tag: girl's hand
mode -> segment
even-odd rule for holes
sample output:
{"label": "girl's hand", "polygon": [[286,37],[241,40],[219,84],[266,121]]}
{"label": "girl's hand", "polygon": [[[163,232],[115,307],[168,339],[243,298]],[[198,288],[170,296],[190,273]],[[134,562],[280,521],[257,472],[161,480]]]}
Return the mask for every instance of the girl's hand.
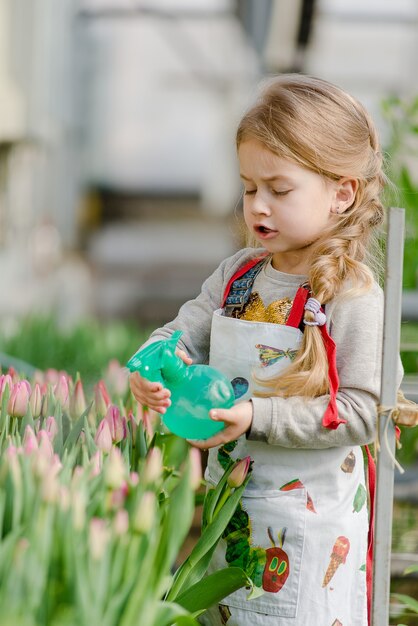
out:
{"label": "girl's hand", "polygon": [[[162,414],[166,413],[167,408],[172,404],[170,398],[171,394],[169,390],[163,387],[161,383],[157,382],[153,382],[141,376],[138,372],[135,372],[130,375],[130,388],[135,398],[142,406],[146,406],[150,409]],[[176,354],[188,365],[192,364],[192,360],[183,350],[177,349]]]}
{"label": "girl's hand", "polygon": [[190,444],[203,450],[221,445],[235,440],[248,431],[251,425],[253,416],[253,406],[251,401],[245,401],[237,404],[230,409],[212,409],[209,414],[214,421],[223,421],[225,424],[225,428],[214,436],[206,440],[188,440]]}

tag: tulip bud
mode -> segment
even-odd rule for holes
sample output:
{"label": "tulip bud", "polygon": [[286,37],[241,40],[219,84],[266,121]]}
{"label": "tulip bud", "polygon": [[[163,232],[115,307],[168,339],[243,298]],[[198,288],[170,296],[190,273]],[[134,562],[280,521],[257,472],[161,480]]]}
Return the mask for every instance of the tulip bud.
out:
{"label": "tulip bud", "polygon": [[56,420],[54,416],[50,416],[46,419],[45,426],[45,430],[48,435],[51,442],[53,442],[55,437],[58,433],[58,426]]}
{"label": "tulip bud", "polygon": [[154,522],[156,509],[156,497],[154,492],[146,491],[143,496],[134,514],[133,521],[133,527],[136,532],[145,534],[149,532]]}
{"label": "tulip bud", "polygon": [[30,396],[29,403],[31,409],[32,415],[34,419],[38,418],[41,414],[42,406],[43,399],[39,383],[36,383]]}
{"label": "tulip bud", "polygon": [[60,494],[60,485],[56,473],[47,472],[42,476],[41,491],[41,497],[45,502],[54,503],[58,502]]}
{"label": "tulip bud", "polygon": [[108,422],[103,418],[99,424],[94,440],[99,450],[103,452],[109,453],[112,448],[112,438]]}
{"label": "tulip bud", "polygon": [[58,371],[54,368],[50,368],[46,370],[45,375],[45,383],[48,384],[52,384],[50,385],[56,386],[58,383],[60,375]]}
{"label": "tulip bud", "polygon": [[90,476],[94,477],[100,474],[102,467],[102,462],[103,458],[101,450],[97,450],[93,456],[91,457],[90,464],[91,469]]}
{"label": "tulip bud", "polygon": [[229,487],[234,488],[240,487],[243,483],[246,477],[250,467],[251,461],[251,457],[247,456],[241,460],[236,463],[234,468],[229,475],[227,479],[227,483]]}
{"label": "tulip bud", "polygon": [[137,423],[133,414],[132,411],[129,411],[127,418],[127,423],[131,425],[132,436],[133,440],[135,440],[137,428]]}
{"label": "tulip bud", "polygon": [[28,409],[29,403],[29,393],[27,384],[23,381],[14,384],[7,406],[7,410],[10,416],[17,417],[24,417]]}
{"label": "tulip bud", "polygon": [[126,438],[127,434],[127,429],[126,418],[121,416],[119,408],[113,405],[110,405],[107,410],[105,418],[104,418],[108,423],[113,443],[117,443]]}
{"label": "tulip bud", "polygon": [[39,446],[39,454],[49,461],[53,459],[54,455],[54,451],[51,442],[50,437],[47,431],[42,428],[38,433],[37,438]]}
{"label": "tulip bud", "polygon": [[143,482],[146,484],[152,484],[156,482],[161,476],[163,467],[162,454],[160,448],[156,447],[152,447],[149,451],[147,455],[142,476]]}
{"label": "tulip bud", "polygon": [[70,398],[70,414],[73,419],[78,419],[86,410],[87,406],[85,398],[83,386],[81,380],[78,378],[75,384],[74,390]]}
{"label": "tulip bud", "polygon": [[105,482],[107,486],[113,489],[117,489],[121,487],[125,481],[126,469],[120,450],[114,447],[110,450],[108,461],[105,467]]}
{"label": "tulip bud", "polygon": [[27,425],[24,432],[23,443],[22,441],[23,446],[24,454],[31,455],[33,451],[38,449],[38,442],[35,434],[31,426]]}
{"label": "tulip bud", "polygon": [[124,396],[128,388],[128,377],[129,373],[127,368],[122,367],[117,359],[112,359],[109,363],[107,369],[105,377],[110,389],[115,395],[120,396]]}
{"label": "tulip bud", "polygon": [[94,388],[95,394],[95,405],[96,413],[100,416],[104,416],[106,413],[108,408],[111,403],[110,397],[103,379],[96,384]]}
{"label": "tulip bud", "polygon": [[15,383],[19,381],[19,376],[17,372],[13,366],[10,366],[7,373],[11,378],[14,384]]}
{"label": "tulip bud", "polygon": [[69,490],[67,486],[61,485],[59,490],[59,494],[58,499],[60,509],[64,512],[66,512],[69,510],[71,502]]}
{"label": "tulip bud", "polygon": [[191,474],[191,486],[194,491],[199,488],[201,484],[202,478],[202,469],[201,454],[199,448],[191,447],[189,454],[190,454]]}
{"label": "tulip bud", "polygon": [[116,512],[114,520],[114,527],[116,535],[121,536],[125,535],[129,529],[129,518],[128,513],[125,509],[121,509]]}
{"label": "tulip bud", "polygon": [[61,375],[57,383],[54,388],[54,395],[56,399],[60,404],[64,411],[69,409],[69,388],[67,376]]}
{"label": "tulip bud", "polygon": [[154,433],[151,416],[151,412],[138,403],[137,414],[137,424],[142,419],[144,429],[147,434],[151,439],[153,437]]}
{"label": "tulip bud", "polygon": [[139,484],[139,476],[137,472],[131,472],[130,475],[130,481],[131,485],[135,487],[136,486]]}
{"label": "tulip bud", "polygon": [[92,518],[90,522],[89,531],[89,542],[90,552],[93,560],[100,560],[104,555],[109,539],[109,530],[105,520],[98,518]]}
{"label": "tulip bud", "polygon": [[6,388],[8,388],[9,394],[13,386],[12,377],[8,374],[4,375],[0,375],[0,401],[2,400],[4,392],[6,391]]}
{"label": "tulip bud", "polygon": [[123,480],[121,487],[112,491],[109,503],[112,509],[116,509],[121,508],[124,504],[127,496],[129,492],[129,487],[127,482]]}
{"label": "tulip bud", "polygon": [[80,530],[84,527],[86,515],[86,494],[84,489],[78,489],[71,492],[71,504],[70,509],[72,514],[72,518],[73,524],[75,529]]}

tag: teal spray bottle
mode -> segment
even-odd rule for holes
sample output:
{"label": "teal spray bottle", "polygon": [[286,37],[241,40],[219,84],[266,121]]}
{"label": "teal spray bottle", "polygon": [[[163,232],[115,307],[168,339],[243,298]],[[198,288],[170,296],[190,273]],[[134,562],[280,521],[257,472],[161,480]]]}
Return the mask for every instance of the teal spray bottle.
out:
{"label": "teal spray bottle", "polygon": [[136,353],[127,363],[127,367],[131,372],[138,371],[141,376],[153,382],[161,382],[171,393],[171,405],[162,417],[165,426],[172,432],[181,437],[189,439],[206,439],[212,436],[224,428],[224,423],[211,420],[209,416],[209,410],[215,408],[231,408],[235,400],[234,390],[228,378],[218,370],[208,365],[186,365],[176,353],[176,346],[183,331],[175,331],[170,338],[152,343]]}

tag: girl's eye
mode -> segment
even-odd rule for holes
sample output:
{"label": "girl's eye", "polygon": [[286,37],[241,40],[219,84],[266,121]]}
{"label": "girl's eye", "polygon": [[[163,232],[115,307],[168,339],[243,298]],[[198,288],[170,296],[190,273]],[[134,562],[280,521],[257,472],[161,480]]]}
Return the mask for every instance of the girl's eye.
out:
{"label": "girl's eye", "polygon": [[278,190],[272,189],[271,192],[273,195],[278,196],[284,196],[288,194],[291,190]]}
{"label": "girl's eye", "polygon": [[256,190],[250,190],[244,189],[244,195],[254,195],[256,192]]}

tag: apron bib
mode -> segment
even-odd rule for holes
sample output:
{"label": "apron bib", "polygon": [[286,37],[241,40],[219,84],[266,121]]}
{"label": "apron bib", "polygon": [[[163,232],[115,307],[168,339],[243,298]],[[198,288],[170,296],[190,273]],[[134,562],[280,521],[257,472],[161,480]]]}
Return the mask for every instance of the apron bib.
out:
{"label": "apron bib", "polygon": [[[253,461],[252,476],[244,495],[217,548],[209,572],[227,566],[241,566],[264,593],[258,598],[247,600],[248,591],[241,589],[224,599],[222,603],[227,607],[240,609],[240,625],[258,623],[256,613],[262,614],[266,624],[311,626],[365,626],[367,622],[366,593],[366,564],[368,520],[362,448],[356,446],[321,449],[292,449],[249,440],[243,435],[239,440],[210,450],[206,475],[209,485],[216,485],[230,460],[250,456]],[[284,325],[243,320],[223,315],[225,310],[221,309],[213,313],[209,364],[230,377],[238,402],[246,400],[263,387],[263,379],[274,377],[291,362],[301,341],[302,333],[298,328]],[[246,622],[241,615],[249,616]]]}

